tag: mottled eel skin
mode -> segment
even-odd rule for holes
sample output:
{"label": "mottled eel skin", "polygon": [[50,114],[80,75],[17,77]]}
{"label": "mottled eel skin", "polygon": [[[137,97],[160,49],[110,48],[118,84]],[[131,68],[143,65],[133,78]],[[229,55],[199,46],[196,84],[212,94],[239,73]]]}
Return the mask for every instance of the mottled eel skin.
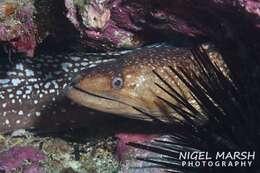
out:
{"label": "mottled eel skin", "polygon": [[[161,119],[166,111],[173,115],[177,115],[171,110],[169,110],[165,103],[158,99],[157,96],[163,97],[173,103],[177,103],[168,94],[154,84],[157,83],[166,88],[163,82],[151,71],[154,70],[158,73],[176,89],[184,97],[186,97],[189,102],[194,105],[194,100],[189,93],[189,89],[179,80],[179,78],[170,71],[169,66],[182,68],[187,70],[192,69],[196,70],[197,66],[191,61],[193,57],[189,48],[180,48],[165,44],[160,44],[152,47],[145,47],[124,55],[115,62],[111,62],[105,65],[102,65],[92,69],[87,70],[86,75],[79,77],[80,79],[75,87],[68,92],[68,97],[82,105],[99,110],[131,118],[150,120],[150,118],[144,115],[132,107],[135,107],[143,111],[153,115]],[[226,67],[220,55],[211,48],[208,49],[209,56],[213,62],[217,63],[221,69],[227,72]]]}
{"label": "mottled eel skin", "polygon": [[[53,111],[45,113],[46,110],[64,96],[64,92],[70,85],[76,75],[83,72],[87,69],[109,61],[113,61],[117,55],[112,53],[108,54],[82,53],[67,53],[69,54],[53,55],[40,55],[31,59],[25,58],[21,58],[14,64],[4,65],[0,65],[0,132],[7,132],[21,128],[26,128],[34,126],[36,121],[45,117],[51,121],[57,112],[66,112],[66,107],[60,108],[60,107]],[[49,124],[47,120],[45,124]]]}

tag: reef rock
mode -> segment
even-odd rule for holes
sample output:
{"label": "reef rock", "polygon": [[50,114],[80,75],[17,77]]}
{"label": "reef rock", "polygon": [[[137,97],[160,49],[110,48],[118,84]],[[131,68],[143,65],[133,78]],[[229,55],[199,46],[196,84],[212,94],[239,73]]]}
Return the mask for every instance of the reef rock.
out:
{"label": "reef rock", "polygon": [[139,149],[129,146],[128,143],[144,143],[150,141],[151,141],[157,137],[159,136],[155,135],[141,134],[137,134],[119,133],[121,134],[117,134],[117,142],[116,155],[119,160],[121,164],[120,168],[119,173],[148,173],[146,172],[153,173],[163,173],[166,171],[155,165],[155,164],[135,159],[138,158],[147,158],[158,157],[157,153],[150,152],[146,150]]}
{"label": "reef rock", "polygon": [[64,0],[58,0],[54,1],[50,0],[19,0],[21,1],[13,0],[2,0],[0,3],[0,45],[4,46],[5,50],[10,54],[14,52],[22,53],[29,57],[33,57],[36,47],[50,36],[55,44],[58,44],[62,42],[67,38],[71,36],[69,32],[73,30],[71,25],[64,15],[65,11]]}
{"label": "reef rock", "polygon": [[68,9],[67,16],[68,18],[80,32],[82,40],[86,45],[91,46],[97,49],[102,49],[106,50],[118,48],[133,48],[139,46],[143,43],[151,41],[155,41],[164,36],[173,39],[177,32],[192,37],[199,36],[207,36],[219,29],[219,21],[224,20],[236,22],[243,25],[243,22],[235,21],[240,19],[255,26],[259,27],[260,3],[252,0],[209,0],[204,1],[196,0],[165,0],[163,1],[157,0],[90,0],[86,1],[80,0],[65,0],[66,8]]}
{"label": "reef rock", "polygon": [[0,43],[10,43],[11,46],[16,49],[16,51],[25,53],[28,56],[33,56],[35,47],[36,47],[36,27],[34,22],[33,21],[33,17],[34,7],[31,1],[30,0],[26,0],[22,2],[18,1],[10,1],[0,2],[0,21],[1,19],[0,26]]}
{"label": "reef rock", "polygon": [[[68,10],[67,16],[68,18],[80,32],[82,40],[81,41],[87,45],[97,49],[101,49],[108,50],[114,48],[132,48],[136,47],[140,44],[140,40],[136,39],[136,35],[131,28],[127,29],[122,26],[118,25],[118,22],[113,19],[113,3],[110,4],[107,0],[103,1],[98,0],[86,1],[65,0],[65,5]],[[128,20],[129,21],[123,21],[121,22],[130,25],[126,22],[132,22]],[[119,16],[124,15],[124,11],[122,15],[120,12]],[[128,17],[128,14],[125,15]]]}
{"label": "reef rock", "polygon": [[188,37],[206,37],[214,35],[216,33],[221,35],[220,31],[228,24],[236,28],[244,35],[249,27],[259,29],[260,25],[260,2],[253,0],[166,0],[162,1],[158,0],[55,0],[23,0],[19,1],[11,0],[4,0],[0,2],[0,44],[10,45],[13,51],[24,53],[28,56],[33,56],[36,46],[48,38],[51,37],[55,45],[60,45],[60,43],[68,43],[72,41],[79,41],[85,47],[91,47],[98,50],[112,50],[124,48],[135,48],[141,46],[142,44],[164,40],[176,40],[178,35],[184,35]]}
{"label": "reef rock", "polygon": [[23,166],[24,162],[25,161],[29,161],[33,164],[25,168],[26,171],[27,169],[27,173],[34,171],[36,173],[35,170],[39,170],[38,171],[37,173],[43,173],[42,168],[39,167],[37,163],[46,159],[45,155],[40,151],[34,148],[27,146],[29,147],[14,147],[9,150],[5,152],[0,153],[0,171],[6,171],[6,172],[14,170]]}
{"label": "reef rock", "polygon": [[[154,31],[177,31],[192,36],[200,33],[196,29],[191,27],[187,22],[178,17],[173,14],[168,3],[171,1],[157,3],[145,1],[133,1],[111,0],[97,0],[85,1],[65,0],[65,4],[68,10],[67,15],[68,18],[80,32],[83,43],[94,48],[99,49],[107,50],[119,48],[134,48],[139,46],[143,43],[156,39],[159,35],[154,34]],[[157,4],[162,5],[162,8],[158,9],[152,9]]]}

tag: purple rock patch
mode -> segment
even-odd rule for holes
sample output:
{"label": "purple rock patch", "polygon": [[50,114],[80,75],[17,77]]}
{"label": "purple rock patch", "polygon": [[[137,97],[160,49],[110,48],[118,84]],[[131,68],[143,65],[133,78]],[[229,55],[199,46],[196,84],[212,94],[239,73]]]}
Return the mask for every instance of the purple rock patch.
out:
{"label": "purple rock patch", "polygon": [[[31,162],[36,163],[45,159],[46,158],[44,154],[40,151],[32,147],[22,147],[18,146],[20,147],[15,147],[10,149],[10,150],[0,153],[0,170],[3,171],[9,171],[14,170],[22,166],[23,162],[23,161],[27,160]],[[35,167],[34,169],[36,169]]]}

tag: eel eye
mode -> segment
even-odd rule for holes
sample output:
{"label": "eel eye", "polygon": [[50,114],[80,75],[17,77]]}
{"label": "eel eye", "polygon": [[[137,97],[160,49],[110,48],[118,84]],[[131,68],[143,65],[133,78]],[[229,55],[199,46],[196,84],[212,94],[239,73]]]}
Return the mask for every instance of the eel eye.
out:
{"label": "eel eye", "polygon": [[112,80],[112,87],[115,89],[121,89],[123,86],[124,82],[122,78],[120,77],[114,77]]}

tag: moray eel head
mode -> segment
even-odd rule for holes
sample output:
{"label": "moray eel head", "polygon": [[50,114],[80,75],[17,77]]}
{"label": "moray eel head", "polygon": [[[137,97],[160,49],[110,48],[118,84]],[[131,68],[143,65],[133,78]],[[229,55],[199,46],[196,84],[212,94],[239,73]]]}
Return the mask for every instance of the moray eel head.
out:
{"label": "moray eel head", "polygon": [[[140,112],[145,112],[157,117],[163,114],[162,110],[167,111],[166,106],[157,96],[160,96],[171,99],[166,93],[154,84],[157,83],[163,85],[162,81],[154,74],[153,70],[159,71],[161,75],[165,76],[169,64],[172,62],[171,57],[166,55],[162,57],[156,57],[148,53],[144,53],[122,58],[115,62],[94,68],[87,71],[85,76],[82,76],[73,89],[69,90],[67,94],[69,98],[84,106],[102,111],[132,118],[149,120],[150,118],[142,113]],[[142,111],[136,111],[137,108]]]}
{"label": "moray eel head", "polygon": [[[177,101],[161,88],[162,87],[166,90],[171,92],[169,87],[154,73],[154,71],[160,76],[176,91],[191,104],[197,108],[198,105],[190,93],[190,91],[186,85],[170,70],[169,66],[176,69],[182,69],[189,73],[192,71],[199,73],[198,68],[192,61],[192,55],[190,49],[184,48],[179,48],[168,46],[161,46],[163,47],[149,48],[144,48],[140,50],[129,53],[119,58],[115,61],[90,69],[82,76],[80,76],[74,87],[67,92],[68,97],[82,105],[91,108],[132,118],[151,120],[151,117],[147,116],[147,113],[163,121],[172,120],[172,116],[179,118],[175,111],[168,106],[161,98],[162,98],[177,106],[182,106]],[[213,62],[219,65],[220,68],[224,67],[223,62],[218,54],[215,54],[210,57]]]}

